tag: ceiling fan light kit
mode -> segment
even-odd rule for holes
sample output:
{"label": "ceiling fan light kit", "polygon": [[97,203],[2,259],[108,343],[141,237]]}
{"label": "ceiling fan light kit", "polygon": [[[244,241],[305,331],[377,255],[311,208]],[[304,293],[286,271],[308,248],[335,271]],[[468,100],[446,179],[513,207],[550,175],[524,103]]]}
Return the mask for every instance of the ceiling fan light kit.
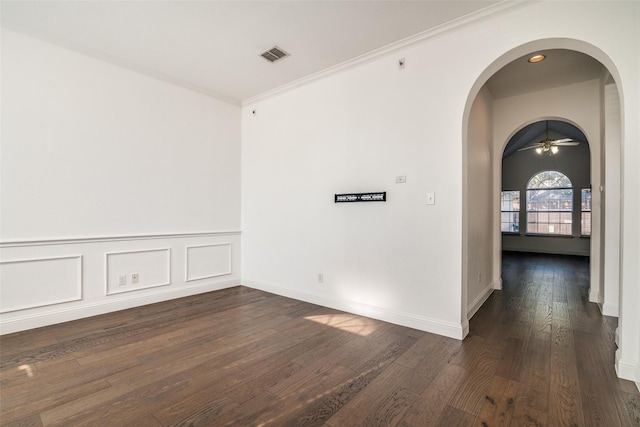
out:
{"label": "ceiling fan light kit", "polygon": [[517,151],[523,151],[531,149],[535,149],[535,152],[540,155],[545,154],[551,155],[559,153],[559,146],[575,146],[579,145],[579,141],[575,141],[570,138],[555,139],[557,140],[550,139],[548,135],[548,121],[546,121],[546,125],[545,138],[537,143],[524,147]]}

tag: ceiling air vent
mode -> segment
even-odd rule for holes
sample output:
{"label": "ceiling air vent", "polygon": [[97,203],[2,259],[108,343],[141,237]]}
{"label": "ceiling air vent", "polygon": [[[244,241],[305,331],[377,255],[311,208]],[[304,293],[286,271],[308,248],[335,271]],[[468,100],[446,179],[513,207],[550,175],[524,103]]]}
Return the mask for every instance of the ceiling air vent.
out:
{"label": "ceiling air vent", "polygon": [[276,46],[273,47],[273,48],[269,50],[262,53],[261,56],[267,60],[271,62],[275,62],[288,56],[289,56],[289,54],[280,48]]}

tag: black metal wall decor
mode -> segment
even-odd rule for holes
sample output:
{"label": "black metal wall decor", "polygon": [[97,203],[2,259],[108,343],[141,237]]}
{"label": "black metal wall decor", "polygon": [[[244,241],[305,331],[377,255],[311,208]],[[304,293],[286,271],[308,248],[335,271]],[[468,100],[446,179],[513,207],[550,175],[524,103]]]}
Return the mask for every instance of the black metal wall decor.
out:
{"label": "black metal wall decor", "polygon": [[335,194],[334,202],[337,203],[362,202],[386,202],[386,192],[372,192],[370,193],[355,193],[339,194]]}

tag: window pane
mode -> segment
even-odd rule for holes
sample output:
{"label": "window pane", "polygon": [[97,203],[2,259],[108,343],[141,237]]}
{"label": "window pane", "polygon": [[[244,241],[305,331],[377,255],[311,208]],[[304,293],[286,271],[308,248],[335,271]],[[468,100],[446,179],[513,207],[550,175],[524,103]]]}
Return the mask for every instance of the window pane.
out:
{"label": "window pane", "polygon": [[542,171],[531,178],[527,186],[527,232],[537,234],[566,235],[572,235],[573,190],[571,182],[567,176],[557,171]]}
{"label": "window pane", "polygon": [[533,176],[528,183],[527,189],[544,188],[571,188],[572,186],[571,182],[568,177],[560,172],[556,171],[543,171]]}
{"label": "window pane", "polygon": [[516,190],[514,191],[501,191],[501,232],[519,232],[519,222],[520,200],[520,192]]}
{"label": "window pane", "polygon": [[581,235],[586,236],[590,236],[591,232],[591,189],[582,189],[581,192]]}

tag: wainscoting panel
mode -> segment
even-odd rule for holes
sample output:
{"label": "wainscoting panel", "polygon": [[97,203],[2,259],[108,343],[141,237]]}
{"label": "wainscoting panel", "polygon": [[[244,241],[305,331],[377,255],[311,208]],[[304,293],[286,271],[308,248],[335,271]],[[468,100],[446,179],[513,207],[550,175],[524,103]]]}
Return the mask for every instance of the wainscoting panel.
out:
{"label": "wainscoting panel", "polygon": [[110,295],[161,286],[166,286],[171,284],[171,274],[170,270],[171,260],[171,250],[167,248],[143,250],[124,252],[106,253],[106,294]]}
{"label": "wainscoting panel", "polygon": [[232,252],[230,243],[208,245],[192,246],[186,248],[186,276],[185,281],[187,282],[231,274],[232,270],[231,265],[231,256]]}
{"label": "wainscoting panel", "polygon": [[82,299],[82,256],[53,257],[49,258],[9,260],[0,262],[0,281],[3,285],[0,289],[0,313],[4,313],[80,300]]}
{"label": "wainscoting panel", "polygon": [[198,232],[144,235],[98,236],[84,236],[65,239],[43,239],[0,242],[0,335],[6,334],[111,312],[240,285],[240,257],[241,243],[239,230]]}

